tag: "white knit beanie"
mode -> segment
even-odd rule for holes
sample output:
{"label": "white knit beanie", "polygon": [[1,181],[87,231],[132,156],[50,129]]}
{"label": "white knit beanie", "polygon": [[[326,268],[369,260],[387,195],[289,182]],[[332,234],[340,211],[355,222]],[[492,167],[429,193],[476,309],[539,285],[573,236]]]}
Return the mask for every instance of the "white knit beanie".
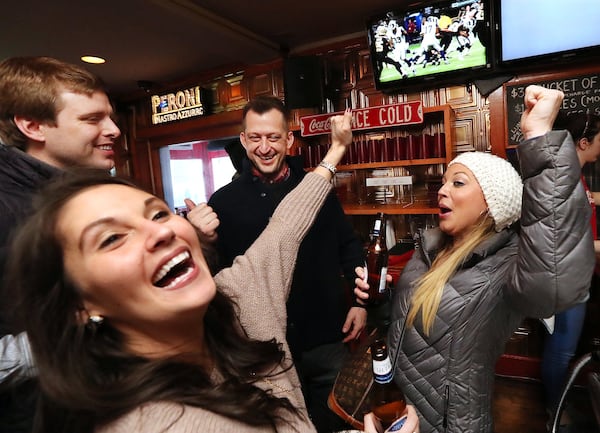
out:
{"label": "white knit beanie", "polygon": [[510,162],[500,157],[484,152],[465,152],[457,156],[449,163],[448,167],[455,163],[460,163],[471,171],[481,187],[489,212],[495,223],[495,230],[498,232],[512,224],[520,218],[522,201],[522,193],[523,187],[521,178]]}

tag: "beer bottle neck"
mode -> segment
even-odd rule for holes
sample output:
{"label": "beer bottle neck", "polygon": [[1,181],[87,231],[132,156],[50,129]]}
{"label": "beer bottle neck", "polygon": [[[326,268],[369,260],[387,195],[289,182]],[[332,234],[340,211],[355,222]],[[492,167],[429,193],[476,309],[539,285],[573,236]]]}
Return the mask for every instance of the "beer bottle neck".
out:
{"label": "beer bottle neck", "polygon": [[375,382],[381,384],[385,384],[390,383],[393,379],[392,365],[389,356],[387,356],[381,360],[373,360],[373,373]]}

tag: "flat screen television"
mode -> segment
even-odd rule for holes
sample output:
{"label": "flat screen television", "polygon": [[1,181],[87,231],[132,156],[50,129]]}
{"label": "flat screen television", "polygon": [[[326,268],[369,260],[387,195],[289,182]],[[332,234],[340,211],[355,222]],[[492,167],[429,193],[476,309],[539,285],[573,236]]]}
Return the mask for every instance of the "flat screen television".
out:
{"label": "flat screen television", "polygon": [[596,0],[500,0],[497,4],[498,9],[495,13],[497,17],[499,41],[499,67],[532,67],[560,62],[572,62],[582,58],[600,54],[600,2]]}
{"label": "flat screen television", "polygon": [[400,10],[391,10],[372,17],[367,22],[367,35],[373,69],[375,87],[380,90],[398,90],[410,87],[436,86],[453,82],[466,82],[491,69],[493,64],[491,20],[491,13],[488,0],[434,0]]}

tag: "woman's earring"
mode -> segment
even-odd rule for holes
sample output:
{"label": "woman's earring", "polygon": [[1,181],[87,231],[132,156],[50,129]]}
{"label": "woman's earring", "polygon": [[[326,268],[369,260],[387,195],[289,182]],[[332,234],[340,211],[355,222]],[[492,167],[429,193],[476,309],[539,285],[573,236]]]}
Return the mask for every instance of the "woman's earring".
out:
{"label": "woman's earring", "polygon": [[90,315],[88,318],[87,322],[87,326],[91,331],[95,333],[103,324],[104,322],[104,317],[100,315]]}

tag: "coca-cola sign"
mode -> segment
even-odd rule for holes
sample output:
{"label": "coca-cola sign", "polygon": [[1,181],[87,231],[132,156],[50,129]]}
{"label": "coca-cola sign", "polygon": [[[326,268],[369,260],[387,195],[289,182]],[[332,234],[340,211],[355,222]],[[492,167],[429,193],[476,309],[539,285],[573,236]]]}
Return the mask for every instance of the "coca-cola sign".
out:
{"label": "coca-cola sign", "polygon": [[[352,110],[352,131],[364,130],[411,124],[423,123],[423,109],[421,101],[410,101],[410,102],[386,105]],[[309,116],[304,116],[300,118],[301,133],[303,137],[330,133],[330,118],[335,115],[344,113],[342,112],[336,112]]]}

